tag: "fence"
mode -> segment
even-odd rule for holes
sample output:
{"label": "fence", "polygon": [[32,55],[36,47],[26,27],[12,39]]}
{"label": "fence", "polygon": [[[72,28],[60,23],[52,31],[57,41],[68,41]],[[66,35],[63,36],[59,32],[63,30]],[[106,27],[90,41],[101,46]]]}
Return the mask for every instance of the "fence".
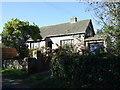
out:
{"label": "fence", "polygon": [[47,70],[51,69],[50,68],[50,57],[47,57],[39,51],[36,51],[36,55],[37,53],[36,58],[28,58],[28,71],[30,74],[40,72]]}
{"label": "fence", "polygon": [[17,56],[18,54],[16,49],[14,48],[2,48],[2,58],[12,58]]}

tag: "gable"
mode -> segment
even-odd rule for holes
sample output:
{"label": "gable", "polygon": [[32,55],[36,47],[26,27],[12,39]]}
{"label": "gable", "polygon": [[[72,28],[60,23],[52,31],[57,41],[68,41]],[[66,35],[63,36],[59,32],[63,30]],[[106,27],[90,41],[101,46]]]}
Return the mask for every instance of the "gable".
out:
{"label": "gable", "polygon": [[65,23],[56,25],[41,27],[40,30],[41,33],[40,33],[43,39],[45,39],[47,37],[56,36],[61,35],[65,35],[79,33],[85,33],[85,32],[90,21],[90,19],[87,20],[79,21],[75,23]]}
{"label": "gable", "polygon": [[94,29],[92,24],[91,19],[90,21],[85,32],[85,38],[92,37],[95,35]]}

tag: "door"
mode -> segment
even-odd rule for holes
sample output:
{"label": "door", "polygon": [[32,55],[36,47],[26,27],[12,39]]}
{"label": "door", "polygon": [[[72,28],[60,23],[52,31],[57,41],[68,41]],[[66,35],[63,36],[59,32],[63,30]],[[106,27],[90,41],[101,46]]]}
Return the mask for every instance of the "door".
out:
{"label": "door", "polygon": [[48,41],[48,48],[49,46],[52,50],[52,41]]}

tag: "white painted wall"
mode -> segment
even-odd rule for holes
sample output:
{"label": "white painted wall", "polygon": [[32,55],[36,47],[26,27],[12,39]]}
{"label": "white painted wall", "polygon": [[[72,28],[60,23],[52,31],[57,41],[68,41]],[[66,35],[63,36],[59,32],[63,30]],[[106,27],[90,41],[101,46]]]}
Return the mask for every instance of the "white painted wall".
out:
{"label": "white painted wall", "polygon": [[[57,43],[60,47],[60,41],[62,40],[73,39],[74,41],[74,45],[78,44],[82,45],[80,44],[84,43],[84,34],[82,34],[82,36],[81,34],[79,38],[79,35],[75,35],[67,36],[56,37],[52,37],[50,38],[53,43],[52,45],[52,49],[55,49],[59,47],[56,45]],[[77,38],[78,38],[78,39],[77,40]],[[81,41],[80,42],[80,40],[81,40]]]}
{"label": "white painted wall", "polygon": [[52,45],[52,49],[54,49],[58,48],[56,44],[58,44],[60,47],[60,40],[73,39],[73,37],[71,36],[65,36],[63,37],[54,37],[50,38],[53,43]]}
{"label": "white painted wall", "polygon": [[[51,40],[54,43],[52,44],[52,49],[55,49],[59,47],[57,45],[59,45],[60,46],[60,42],[61,40],[68,40],[68,39],[73,39],[74,40],[74,45],[83,45],[84,44],[84,37],[85,35],[83,34],[70,35],[70,36],[58,36],[58,37],[51,37],[48,40]],[[46,42],[45,41],[37,42],[37,43],[31,43],[31,46],[32,48],[41,48],[41,47],[46,47]],[[27,43],[29,47],[28,48],[30,48],[30,43]],[[57,45],[56,45],[57,44]]]}
{"label": "white painted wall", "polygon": [[40,48],[43,47],[45,47],[45,41],[41,41],[40,44]]}

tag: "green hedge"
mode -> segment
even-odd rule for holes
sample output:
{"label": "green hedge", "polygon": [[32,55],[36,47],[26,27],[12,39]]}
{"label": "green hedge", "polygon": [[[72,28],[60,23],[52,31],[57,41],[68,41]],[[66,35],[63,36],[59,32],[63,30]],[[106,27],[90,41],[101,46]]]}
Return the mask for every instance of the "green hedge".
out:
{"label": "green hedge", "polygon": [[51,67],[52,77],[57,78],[64,78],[65,82],[67,81],[71,83],[76,87],[109,87],[120,87],[120,57],[112,55],[110,55],[106,53],[101,53],[94,55],[80,55],[76,53],[73,53],[67,50],[61,50],[58,52],[53,54],[51,62]]}
{"label": "green hedge", "polygon": [[38,83],[33,86],[33,88],[75,88],[73,84],[67,81],[66,81],[62,78],[46,78],[42,80]]}
{"label": "green hedge", "polygon": [[16,79],[23,79],[27,77],[28,76],[28,72],[25,72],[18,69],[15,69],[5,68],[1,70],[0,71],[1,73],[2,71],[2,76],[7,77],[5,78]]}

